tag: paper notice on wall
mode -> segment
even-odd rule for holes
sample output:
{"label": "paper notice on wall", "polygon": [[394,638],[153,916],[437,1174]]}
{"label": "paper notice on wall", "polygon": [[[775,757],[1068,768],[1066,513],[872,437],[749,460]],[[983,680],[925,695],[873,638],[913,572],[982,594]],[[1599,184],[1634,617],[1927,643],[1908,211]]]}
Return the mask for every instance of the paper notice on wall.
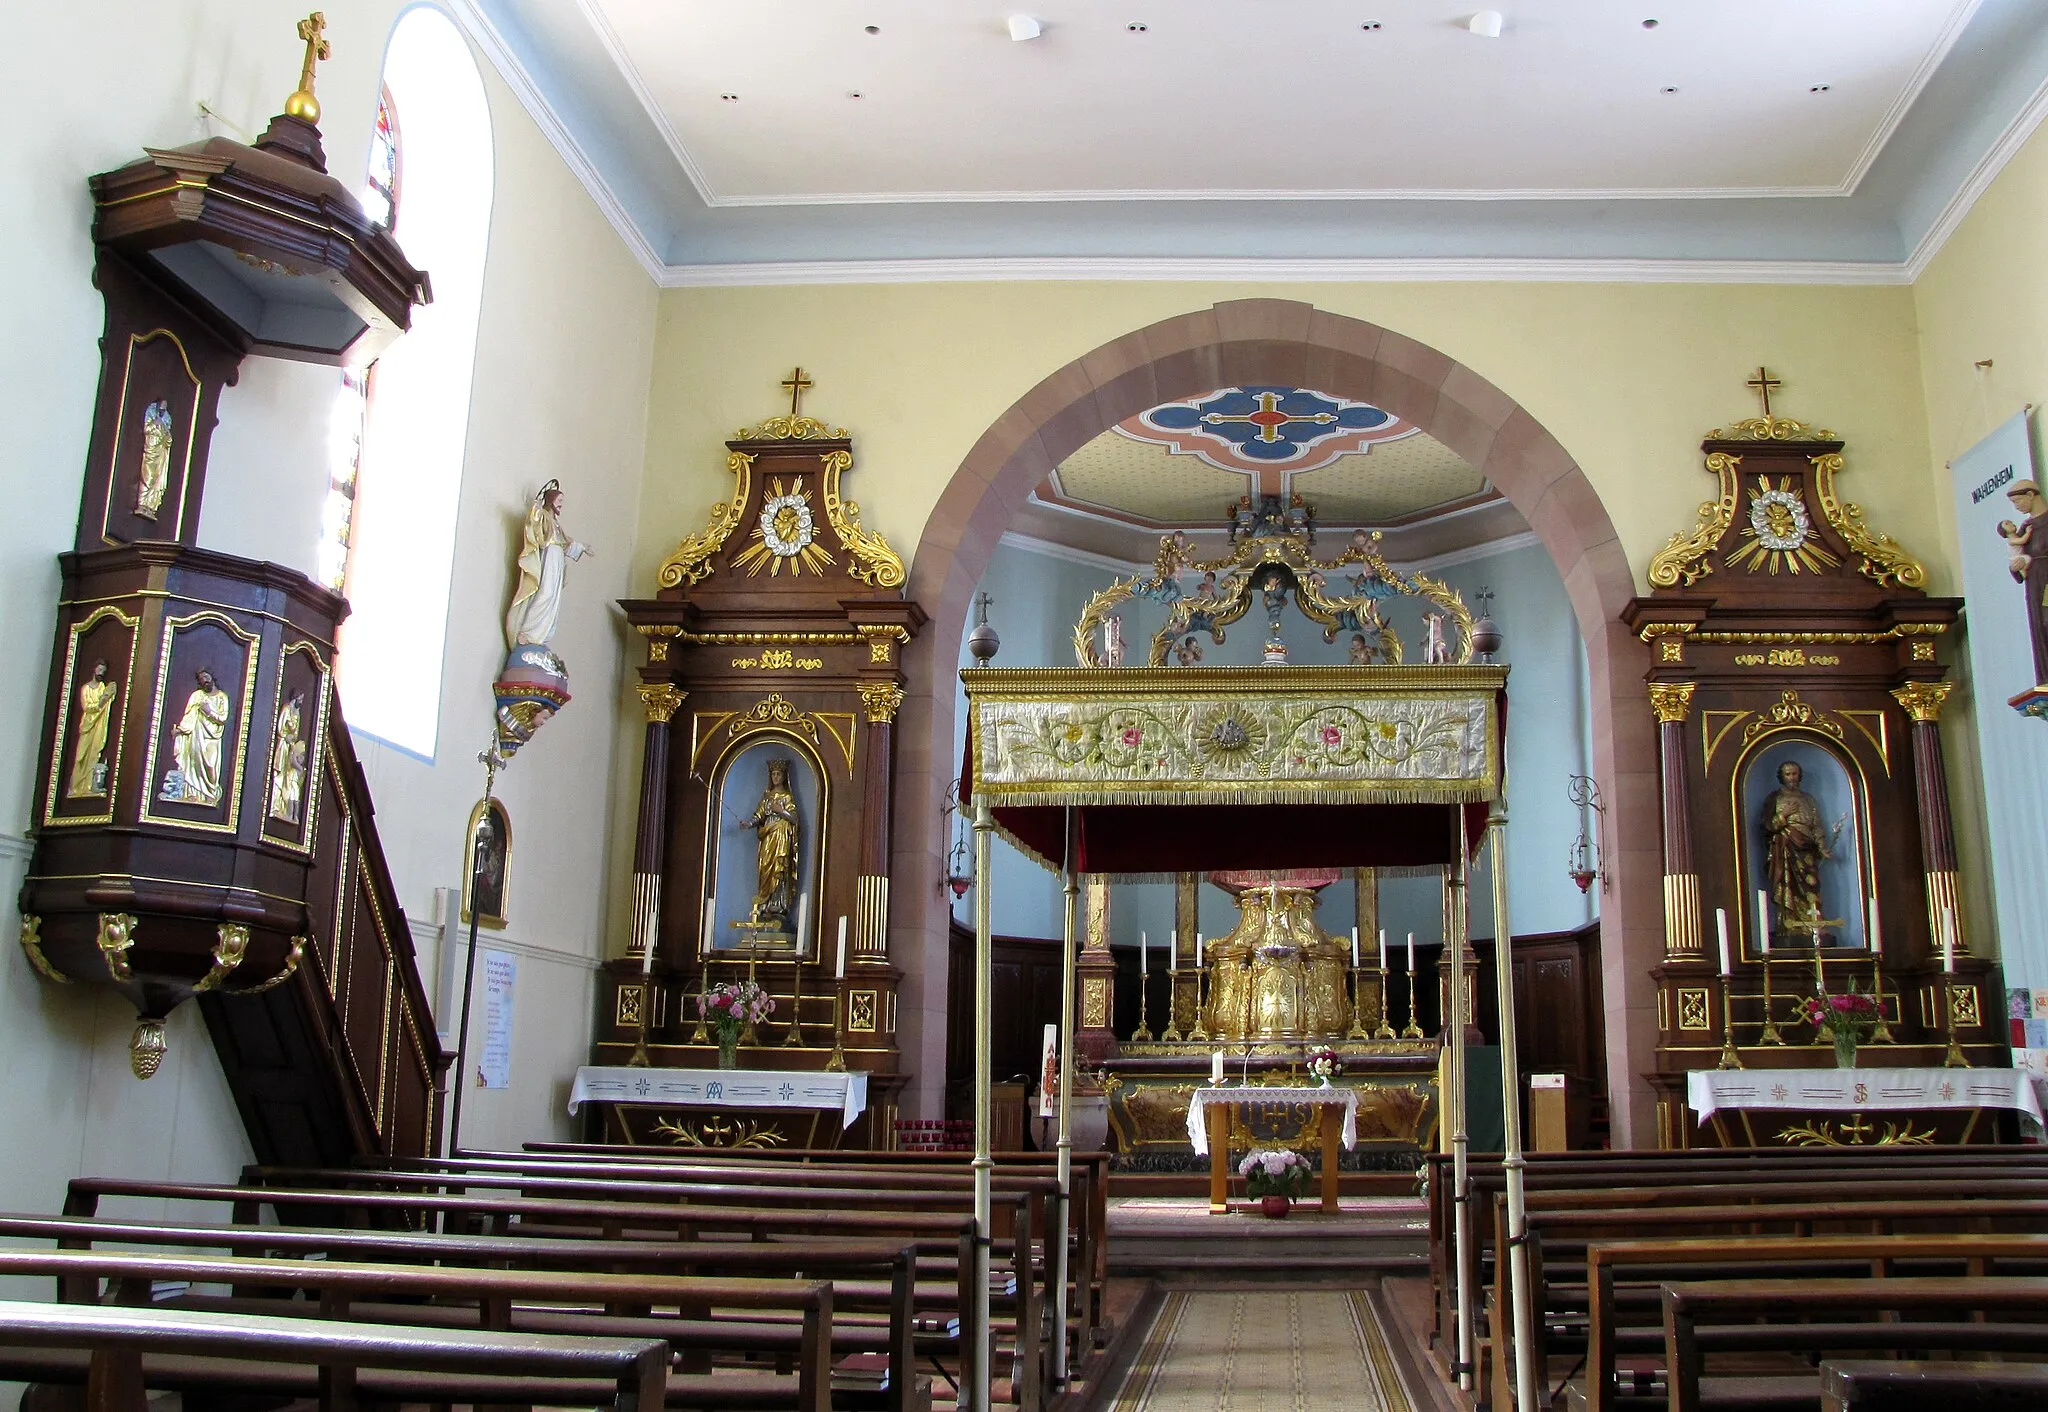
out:
{"label": "paper notice on wall", "polygon": [[2021,716],[2007,705],[2008,698],[2036,684],[2025,597],[2008,570],[2010,551],[1999,532],[1999,522],[2025,519],[2006,496],[2014,482],[2035,479],[2026,414],[2020,412],[1952,463],[1963,592],[1966,598],[1968,655],[1990,845],[1999,943],[2008,981],[2019,986],[2048,987],[2048,900],[2036,884],[2042,850],[2048,846],[2048,723]]}
{"label": "paper notice on wall", "polygon": [[479,1088],[502,1089],[508,1087],[512,1053],[516,958],[508,953],[486,950],[482,956],[484,992],[483,1024],[477,1080]]}
{"label": "paper notice on wall", "polygon": [[1038,1106],[1038,1117],[1051,1118],[1056,1116],[1057,1097],[1060,1082],[1058,1032],[1057,1024],[1045,1024],[1043,1034]]}

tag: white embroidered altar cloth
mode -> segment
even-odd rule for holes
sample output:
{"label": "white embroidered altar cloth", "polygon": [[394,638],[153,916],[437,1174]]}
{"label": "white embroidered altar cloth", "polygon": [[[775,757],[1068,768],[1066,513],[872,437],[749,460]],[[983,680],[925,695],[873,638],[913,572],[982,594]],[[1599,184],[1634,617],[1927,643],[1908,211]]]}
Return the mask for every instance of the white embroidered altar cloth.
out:
{"label": "white embroidered altar cloth", "polygon": [[1264,1087],[1226,1086],[1199,1088],[1191,1096],[1188,1111],[1187,1129],[1194,1152],[1200,1157],[1209,1153],[1207,1126],[1203,1112],[1208,1104],[1300,1104],[1338,1106],[1343,1110],[1341,1140],[1345,1150],[1354,1149],[1356,1141],[1356,1093],[1348,1087]]}
{"label": "white embroidered altar cloth", "polygon": [[613,1102],[733,1110],[772,1108],[838,1109],[844,1127],[850,1127],[867,1106],[867,1074],[858,1072],[838,1073],[766,1070],[719,1070],[618,1066],[583,1066],[576,1071],[567,1108],[573,1116],[584,1102]]}
{"label": "white embroidered altar cloth", "polygon": [[2003,1108],[2022,1112],[2040,1124],[2044,1114],[2028,1074],[2009,1068],[1924,1068],[1893,1068],[1784,1070],[1693,1070],[1688,1075],[1688,1104],[1704,1123],[1717,1109],[1792,1110],[1835,1112]]}

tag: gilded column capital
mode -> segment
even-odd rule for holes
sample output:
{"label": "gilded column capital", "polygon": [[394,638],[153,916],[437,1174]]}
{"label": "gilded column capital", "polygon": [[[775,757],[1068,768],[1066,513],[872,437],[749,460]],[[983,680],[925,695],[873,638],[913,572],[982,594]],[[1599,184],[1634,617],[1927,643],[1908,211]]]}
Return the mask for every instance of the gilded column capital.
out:
{"label": "gilded column capital", "polygon": [[1953,689],[1953,682],[1913,681],[1893,689],[1892,693],[1915,723],[1934,723],[1938,721],[1943,704]]}
{"label": "gilded column capital", "polygon": [[866,718],[869,723],[888,723],[893,721],[905,698],[904,690],[894,682],[862,682],[857,687],[865,709]]}
{"label": "gilded column capital", "polygon": [[685,698],[687,694],[669,683],[638,685],[637,692],[644,706],[647,723],[668,723]]}
{"label": "gilded column capital", "polygon": [[1683,723],[1688,717],[1696,683],[1690,682],[1650,683],[1648,690],[1651,703],[1660,724]]}

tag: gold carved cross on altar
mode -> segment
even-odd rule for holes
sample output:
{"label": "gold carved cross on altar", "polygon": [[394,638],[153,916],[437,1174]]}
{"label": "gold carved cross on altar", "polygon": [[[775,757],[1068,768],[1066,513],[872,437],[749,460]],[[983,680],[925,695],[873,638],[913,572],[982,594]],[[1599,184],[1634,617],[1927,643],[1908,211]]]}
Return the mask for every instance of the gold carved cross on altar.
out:
{"label": "gold carved cross on altar", "polygon": [[1759,366],[1756,377],[1747,381],[1745,385],[1757,392],[1761,399],[1763,415],[1768,420],[1772,415],[1770,401],[1772,389],[1782,386],[1781,380],[1770,377],[1766,368]]}
{"label": "gold carved cross on altar", "polygon": [[780,386],[789,391],[791,398],[791,407],[790,416],[795,419],[800,413],[800,399],[803,393],[814,386],[813,381],[805,376],[803,369],[799,366],[793,370],[792,374],[781,382]]}

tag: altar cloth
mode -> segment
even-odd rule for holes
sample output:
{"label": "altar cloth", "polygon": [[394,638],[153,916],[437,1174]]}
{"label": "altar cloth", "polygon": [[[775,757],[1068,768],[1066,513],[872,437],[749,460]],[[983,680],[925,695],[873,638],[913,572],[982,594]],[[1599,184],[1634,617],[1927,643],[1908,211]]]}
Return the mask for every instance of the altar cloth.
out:
{"label": "altar cloth", "polygon": [[733,1110],[784,1108],[839,1110],[843,1128],[850,1127],[867,1107],[867,1074],[858,1072],[838,1073],[772,1070],[720,1070],[619,1066],[582,1066],[575,1074],[567,1109],[573,1117],[584,1102],[613,1102]]}
{"label": "altar cloth", "polygon": [[1688,1075],[1688,1104],[1704,1124],[1718,1109],[1789,1110],[1824,1112],[1981,1109],[1999,1108],[2016,1110],[2041,1123],[2044,1113],[2028,1074],[2011,1068],[1906,1068],[1728,1070],[1692,1070]]}
{"label": "altar cloth", "polygon": [[1270,1087],[1227,1086],[1198,1088],[1190,1097],[1187,1121],[1189,1138],[1196,1156],[1206,1156],[1210,1151],[1204,1108],[1210,1104],[1260,1103],[1265,1104],[1301,1104],[1339,1106],[1343,1109],[1341,1144],[1347,1150],[1355,1149],[1357,1097],[1353,1090],[1344,1086]]}

